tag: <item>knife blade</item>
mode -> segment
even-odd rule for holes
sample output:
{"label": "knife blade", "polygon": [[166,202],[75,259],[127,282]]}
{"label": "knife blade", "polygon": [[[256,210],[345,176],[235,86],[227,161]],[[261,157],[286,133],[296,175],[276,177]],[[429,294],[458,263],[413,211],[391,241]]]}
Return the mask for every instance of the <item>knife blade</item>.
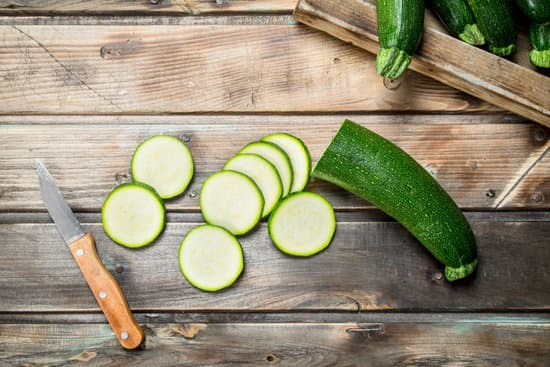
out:
{"label": "knife blade", "polygon": [[144,332],[135,320],[123,292],[114,278],[101,261],[96,249],[94,239],[91,233],[85,233],[77,219],[56,184],[46,167],[38,160],[36,166],[39,179],[41,195],[47,209],[55,224],[58,231],[68,246],[91,290],[107,319],[120,344],[127,349],[136,349],[143,345],[145,338]]}

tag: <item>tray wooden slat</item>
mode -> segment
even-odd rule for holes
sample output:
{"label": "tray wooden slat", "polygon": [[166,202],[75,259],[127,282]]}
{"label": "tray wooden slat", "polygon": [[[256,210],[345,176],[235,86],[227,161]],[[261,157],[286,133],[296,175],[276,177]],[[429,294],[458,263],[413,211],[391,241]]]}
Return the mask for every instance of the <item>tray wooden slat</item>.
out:
{"label": "tray wooden slat", "polygon": [[[422,44],[409,68],[508,110],[550,127],[550,78],[520,65],[467,44],[447,34],[428,12]],[[374,0],[344,0],[336,1],[314,0],[299,0],[294,15],[297,20],[328,33],[338,38],[374,53],[378,52],[376,9]],[[524,52],[523,43],[518,56],[523,59]]]}
{"label": "tray wooden slat", "polygon": [[[115,244],[105,236],[100,224],[85,224],[84,228],[94,234],[103,261],[119,282],[134,311],[163,311],[351,311],[382,310],[426,312],[471,311],[546,311],[550,310],[550,294],[547,290],[550,279],[550,248],[548,244],[550,221],[505,220],[498,217],[478,217],[467,214],[477,239],[480,264],[478,273],[466,282],[451,284],[442,279],[441,266],[401,225],[390,221],[349,221],[339,219],[335,240],[325,252],[308,259],[293,258],[281,254],[270,241],[265,223],[247,236],[240,238],[245,256],[245,272],[235,286],[219,293],[212,294],[196,290],[185,281],[179,270],[177,256],[178,246],[186,232],[202,221],[169,223],[165,232],[157,243],[135,252]],[[52,224],[44,223],[0,224],[0,312],[50,312],[99,311],[98,307],[65,245]]]}
{"label": "tray wooden slat", "polygon": [[374,56],[301,25],[255,25],[83,26],[0,26],[0,100],[0,114],[28,113],[61,114],[139,114],[206,112],[315,112],[404,111],[425,112],[496,111],[500,109],[418,74],[412,74],[398,91],[386,90],[374,69]]}

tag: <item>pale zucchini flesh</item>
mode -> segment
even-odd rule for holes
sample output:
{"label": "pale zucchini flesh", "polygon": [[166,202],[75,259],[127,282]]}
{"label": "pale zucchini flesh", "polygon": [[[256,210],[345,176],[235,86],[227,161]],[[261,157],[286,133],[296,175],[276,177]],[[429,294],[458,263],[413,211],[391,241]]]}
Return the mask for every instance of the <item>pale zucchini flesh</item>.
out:
{"label": "pale zucchini flesh", "polygon": [[158,135],[150,138],[141,143],[135,150],[131,163],[131,172],[134,181],[142,182],[153,187],[163,199],[169,199],[177,196],[183,193],[188,186],[193,176],[194,170],[194,166],[191,153],[185,144],[175,137],[166,135]]}
{"label": "pale zucchini flesh", "polygon": [[282,186],[280,177],[275,167],[261,156],[254,154],[241,154],[239,153],[228,161],[224,166],[224,170],[229,170],[239,172],[251,178],[261,191],[264,201],[262,218],[270,214],[282,195]]}
{"label": "pale zucchini flesh", "polygon": [[293,193],[303,191],[309,181],[311,170],[311,159],[309,151],[303,142],[298,138],[286,133],[278,133],[265,136],[260,140],[272,143],[280,147],[288,156],[290,160],[293,172],[293,182],[290,192]]}
{"label": "pale zucchini flesh", "polygon": [[211,225],[200,225],[190,230],[186,235],[180,244],[178,257],[179,261],[180,270],[189,283],[195,287],[202,290],[212,292],[226,288],[233,284],[239,277],[242,272],[244,265],[244,261],[242,249],[240,243],[233,235],[223,228]]}
{"label": "pale zucchini flesh", "polygon": [[241,173],[235,171],[225,170],[211,175],[203,184],[200,194],[200,208],[204,218],[207,223],[219,226],[224,228],[234,235],[241,235],[246,233],[252,229],[260,220],[263,211],[264,201],[263,197],[258,187],[251,178]]}
{"label": "pale zucchini flesh", "polygon": [[103,227],[106,233],[112,240],[121,245],[131,248],[137,248],[142,247],[151,243],[158,237],[163,230],[165,225],[165,209],[162,200],[154,190],[154,189],[141,183],[131,183],[118,186],[107,197],[102,207],[102,219]]}
{"label": "pale zucchini flesh", "polygon": [[311,256],[325,249],[331,242],[336,229],[336,222],[334,210],[330,203],[319,194],[308,192],[302,192],[291,195],[282,201],[281,201],[272,214],[268,224],[270,237],[278,249],[284,253],[295,256]]}
{"label": "pale zucchini flesh", "polygon": [[257,154],[268,161],[275,166],[279,174],[283,188],[282,198],[283,197],[287,196],[290,192],[293,180],[293,175],[292,168],[289,157],[283,150],[273,143],[260,141],[258,142],[254,142],[247,145],[238,152],[240,153]]}

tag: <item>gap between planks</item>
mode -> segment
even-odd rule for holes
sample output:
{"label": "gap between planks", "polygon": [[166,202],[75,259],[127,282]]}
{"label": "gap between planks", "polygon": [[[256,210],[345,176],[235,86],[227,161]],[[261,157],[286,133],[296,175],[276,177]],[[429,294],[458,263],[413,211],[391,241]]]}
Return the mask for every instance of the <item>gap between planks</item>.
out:
{"label": "gap between planks", "polygon": [[[390,322],[435,324],[444,323],[497,323],[520,324],[550,323],[550,313],[531,312],[527,313],[513,313],[505,312],[501,313],[493,311],[481,313],[477,312],[439,312],[435,313],[417,312],[388,312],[366,311],[357,312],[345,311],[321,312],[251,312],[157,312],[151,311],[133,311],[137,323],[280,323],[386,323]],[[106,320],[102,312],[63,312],[0,312],[0,324],[105,324]]]}

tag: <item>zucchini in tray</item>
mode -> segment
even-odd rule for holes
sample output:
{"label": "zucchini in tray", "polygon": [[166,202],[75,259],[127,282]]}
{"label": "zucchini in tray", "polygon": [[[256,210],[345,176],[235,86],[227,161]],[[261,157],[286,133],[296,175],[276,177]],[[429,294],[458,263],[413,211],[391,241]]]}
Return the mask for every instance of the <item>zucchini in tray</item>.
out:
{"label": "zucchini in tray", "polygon": [[550,0],[516,0],[517,4],[525,15],[528,17],[531,22],[529,34],[532,47],[529,55],[531,63],[536,66],[541,67],[550,68]]}
{"label": "zucchini in tray", "polygon": [[390,79],[398,79],[404,72],[411,61],[411,56],[419,46],[423,31],[424,25],[424,13],[425,7],[424,0],[378,0],[376,8],[377,10],[378,32],[380,47],[376,61],[376,68],[378,73],[383,76]]}
{"label": "zucchini in tray", "polygon": [[398,221],[414,235],[432,254],[435,258],[445,265],[445,276],[450,282],[465,277],[474,271],[478,263],[475,238],[465,217],[451,198],[431,175],[409,155],[391,142],[369,130],[346,119],[314,168],[312,176],[330,182],[368,201]]}
{"label": "zucchini in tray", "polygon": [[472,10],[480,30],[485,38],[490,52],[500,56],[508,56],[514,53],[516,49],[517,28],[514,18],[511,0],[467,0]]}
{"label": "zucchini in tray", "polygon": [[465,42],[474,45],[481,45],[485,44],[485,39],[478,27],[471,9],[465,0],[431,0],[431,2],[433,9],[443,24],[451,34],[456,36]]}

